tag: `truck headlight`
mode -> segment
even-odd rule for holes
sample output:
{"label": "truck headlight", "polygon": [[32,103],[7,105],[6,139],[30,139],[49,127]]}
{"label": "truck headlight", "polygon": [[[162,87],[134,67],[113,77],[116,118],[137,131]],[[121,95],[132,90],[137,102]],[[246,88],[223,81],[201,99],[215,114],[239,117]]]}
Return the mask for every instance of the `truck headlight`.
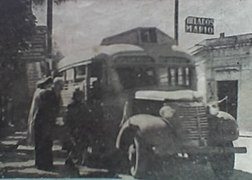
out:
{"label": "truck headlight", "polygon": [[208,113],[215,116],[219,113],[219,109],[218,105],[214,104],[210,104],[209,106],[208,104]]}
{"label": "truck headlight", "polygon": [[176,110],[169,106],[166,105],[164,106],[160,109],[159,113],[162,118],[168,119],[173,117],[176,111]]}

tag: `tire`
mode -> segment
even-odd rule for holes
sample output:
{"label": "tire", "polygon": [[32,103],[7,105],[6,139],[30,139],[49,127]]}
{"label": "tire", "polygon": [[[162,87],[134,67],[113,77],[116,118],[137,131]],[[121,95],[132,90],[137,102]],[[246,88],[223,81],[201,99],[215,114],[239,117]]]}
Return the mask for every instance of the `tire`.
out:
{"label": "tire", "polygon": [[[210,157],[210,161],[212,169],[214,172],[216,176],[219,180],[226,180],[230,178],[230,176],[232,176],[234,169],[235,156],[234,153],[228,153],[224,154],[219,154],[213,155]],[[225,147],[234,147],[232,142],[228,142],[228,143],[223,146]]]}
{"label": "tire", "polygon": [[134,137],[128,147],[128,153],[129,167],[129,171],[132,176],[136,178],[143,178],[146,176],[147,172],[148,159],[148,155],[146,147],[139,137]]}

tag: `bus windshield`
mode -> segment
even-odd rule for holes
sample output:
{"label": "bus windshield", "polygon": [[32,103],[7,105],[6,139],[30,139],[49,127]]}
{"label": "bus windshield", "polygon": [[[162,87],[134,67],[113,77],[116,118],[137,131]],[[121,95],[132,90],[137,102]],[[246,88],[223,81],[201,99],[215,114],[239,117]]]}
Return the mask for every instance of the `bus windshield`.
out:
{"label": "bus windshield", "polygon": [[129,89],[138,87],[151,86],[156,84],[157,83],[156,81],[155,72],[154,68],[150,67],[124,67],[122,68],[118,68],[117,70],[119,77],[121,83],[124,89]]}
{"label": "bus windshield", "polygon": [[155,67],[145,66],[131,66],[127,67],[119,67],[116,69],[119,76],[120,82],[123,88],[124,89],[128,89],[150,87],[156,86],[167,89],[191,89],[192,81],[192,77],[194,69],[192,67],[180,66],[182,67],[175,66],[177,67],[171,67],[159,66]]}

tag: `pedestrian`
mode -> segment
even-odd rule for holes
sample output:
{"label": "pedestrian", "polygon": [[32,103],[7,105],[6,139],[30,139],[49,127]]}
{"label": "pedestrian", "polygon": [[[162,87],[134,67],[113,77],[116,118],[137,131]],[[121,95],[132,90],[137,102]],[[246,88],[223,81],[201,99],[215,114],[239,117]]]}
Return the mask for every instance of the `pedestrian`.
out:
{"label": "pedestrian", "polygon": [[30,111],[29,110],[28,122],[27,139],[27,145],[33,146],[34,144],[34,122],[36,115],[38,111],[39,97],[40,93],[47,89],[50,89],[53,81],[52,77],[48,77],[39,81],[38,81],[37,85],[37,89],[35,91],[33,95]]}
{"label": "pedestrian", "polygon": [[38,103],[37,112],[34,119],[34,123],[35,145],[35,164],[38,169],[46,170],[50,170],[54,169],[53,164],[53,156],[52,152],[53,138],[52,139],[53,128],[55,124],[60,109],[61,97],[60,93],[63,88],[64,83],[62,79],[57,77],[53,80],[52,88],[50,89],[46,89],[40,92],[38,96]]}
{"label": "pedestrian", "polygon": [[67,159],[66,160],[66,164],[69,165],[74,165],[73,158],[74,158],[78,161],[75,163],[84,163],[85,158],[87,153],[87,149],[90,144],[91,144],[92,138],[92,132],[90,132],[90,127],[92,119],[91,119],[89,110],[85,103],[84,102],[84,92],[78,89],[76,89],[73,94],[72,98],[72,102],[68,105],[67,110],[65,121],[65,126],[69,129],[69,133],[71,142],[71,146],[69,150]]}

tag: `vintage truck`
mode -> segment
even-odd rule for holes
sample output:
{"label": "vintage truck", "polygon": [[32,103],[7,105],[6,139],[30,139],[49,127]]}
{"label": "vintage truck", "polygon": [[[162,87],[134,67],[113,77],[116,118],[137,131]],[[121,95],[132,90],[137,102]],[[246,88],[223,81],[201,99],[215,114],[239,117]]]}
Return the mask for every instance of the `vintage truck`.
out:
{"label": "vintage truck", "polygon": [[96,124],[102,124],[103,128],[102,137],[103,137],[104,151],[114,148],[116,143],[116,147],[122,154],[122,159],[126,159],[126,164],[121,165],[127,167],[131,175],[138,178],[143,177],[151,169],[149,165],[152,159],[160,159],[169,161],[170,158],[185,158],[197,162],[198,159],[204,159],[210,163],[215,174],[221,178],[227,178],[232,174],[234,167],[235,153],[246,153],[246,147],[234,147],[233,143],[239,136],[238,122],[230,114],[218,110],[218,102],[204,102],[204,98],[198,91],[197,85],[198,79],[195,62],[192,56],[180,51],[174,49],[172,45],[166,45],[162,44],[158,45],[153,44],[151,48],[144,48],[136,45],[128,44],[111,44],[97,48],[100,52],[76,62],[63,66],[58,69],[59,73],[65,78],[66,84],[63,94],[64,101],[71,96],[72,89],[77,85],[85,92],[85,101],[91,106],[98,106],[94,109],[101,111],[100,121]]}
{"label": "vintage truck", "polygon": [[203,160],[210,162],[211,166],[217,177],[227,179],[233,172],[235,158],[234,153],[246,153],[246,147],[234,147],[232,142],[239,137],[239,131],[237,122],[232,116],[227,113],[222,111],[218,111],[217,103],[207,104],[203,103],[195,91],[187,90],[180,90],[171,92],[145,91],[137,91],[134,99],[125,106],[125,112],[130,112],[130,114],[125,113],[125,117],[129,117],[124,120],[117,138],[116,147],[122,150],[128,158],[130,173],[136,177],[144,177],[151,168],[151,163],[155,163],[154,159],[168,161],[172,158],[182,158],[196,162],[201,162]]}

